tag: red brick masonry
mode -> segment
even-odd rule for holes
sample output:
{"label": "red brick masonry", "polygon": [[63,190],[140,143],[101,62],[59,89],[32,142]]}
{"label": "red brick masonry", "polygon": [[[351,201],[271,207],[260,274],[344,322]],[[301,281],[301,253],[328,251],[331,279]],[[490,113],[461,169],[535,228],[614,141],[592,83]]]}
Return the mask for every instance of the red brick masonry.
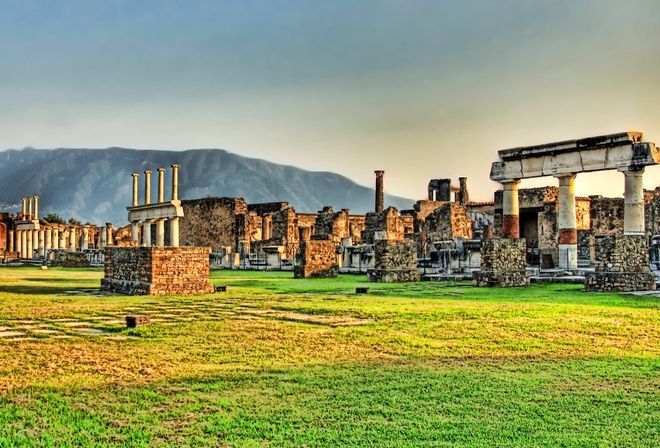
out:
{"label": "red brick masonry", "polygon": [[158,247],[106,247],[105,252],[105,278],[101,280],[101,289],[107,291],[130,295],[181,295],[204,294],[213,292],[213,287],[209,281],[209,247]]}

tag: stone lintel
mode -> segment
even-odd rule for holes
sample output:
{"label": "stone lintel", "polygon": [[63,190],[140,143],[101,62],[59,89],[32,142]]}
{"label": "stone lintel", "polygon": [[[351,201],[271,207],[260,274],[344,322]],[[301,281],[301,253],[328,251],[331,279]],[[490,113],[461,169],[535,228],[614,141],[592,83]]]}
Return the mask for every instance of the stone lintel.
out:
{"label": "stone lintel", "polygon": [[40,230],[40,224],[38,220],[24,220],[22,221],[15,221],[17,231],[32,230]]}
{"label": "stone lintel", "polygon": [[129,222],[163,219],[169,219],[184,216],[183,210],[181,206],[181,201],[177,200],[173,200],[168,202],[150,204],[133,207],[126,207],[129,212],[128,217]]}
{"label": "stone lintel", "polygon": [[647,142],[624,145],[578,148],[571,150],[553,151],[549,150],[534,152],[515,158],[508,155],[506,160],[497,161],[492,164],[490,178],[499,182],[504,182],[528,178],[563,175],[606,170],[618,170],[623,171],[639,169],[644,166],[660,163],[660,153],[653,143]]}

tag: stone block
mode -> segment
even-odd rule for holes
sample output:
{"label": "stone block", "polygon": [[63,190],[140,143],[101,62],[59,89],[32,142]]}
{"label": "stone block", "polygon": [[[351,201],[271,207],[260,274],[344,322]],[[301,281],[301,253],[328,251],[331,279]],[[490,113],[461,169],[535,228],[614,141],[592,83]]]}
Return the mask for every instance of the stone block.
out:
{"label": "stone block", "polygon": [[126,317],[127,328],[134,328],[146,326],[150,325],[150,317],[146,315],[130,315]]}

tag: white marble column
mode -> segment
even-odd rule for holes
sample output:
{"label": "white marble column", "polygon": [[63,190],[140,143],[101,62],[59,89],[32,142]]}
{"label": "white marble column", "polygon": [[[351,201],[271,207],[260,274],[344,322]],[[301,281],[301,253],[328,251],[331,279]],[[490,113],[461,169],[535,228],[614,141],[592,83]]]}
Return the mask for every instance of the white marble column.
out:
{"label": "white marble column", "polygon": [[75,252],[76,250],[76,231],[75,227],[72,227],[69,231],[69,247],[68,251],[71,252]]}
{"label": "white marble column", "polygon": [[151,204],[151,188],[150,190],[151,184],[151,171],[147,170],[144,171],[145,177],[145,205]]}
{"label": "white marble column", "polygon": [[502,234],[503,238],[512,239],[520,238],[519,221],[519,208],[518,187],[520,183],[520,180],[514,180],[510,182],[503,182],[503,202],[502,225]]}
{"label": "white marble column", "polygon": [[160,219],[156,221],[156,245],[160,247],[163,247],[165,242],[165,221],[164,219]]}
{"label": "white marble column", "polygon": [[624,211],[624,235],[643,235],[645,232],[645,216],[643,182],[644,167],[635,169],[629,168],[625,170],[620,169],[625,176]]}
{"label": "white marble column", "polygon": [[45,232],[43,229],[38,231],[38,254],[40,258],[46,257],[45,256]]}
{"label": "white marble column", "polygon": [[139,221],[132,221],[131,224],[131,240],[137,242],[139,241]]}
{"label": "white marble column", "polygon": [[152,244],[151,231],[151,221],[148,220],[142,223],[142,245],[145,246],[151,246]]}
{"label": "white marble column", "polygon": [[176,247],[180,246],[179,245],[179,219],[178,217],[174,217],[169,220],[170,222],[170,245]]}
{"label": "white marble column", "polygon": [[559,182],[558,215],[558,265],[560,269],[569,270],[576,270],[578,266],[578,256],[575,201],[575,187],[574,189],[575,174],[570,174],[558,177]]}

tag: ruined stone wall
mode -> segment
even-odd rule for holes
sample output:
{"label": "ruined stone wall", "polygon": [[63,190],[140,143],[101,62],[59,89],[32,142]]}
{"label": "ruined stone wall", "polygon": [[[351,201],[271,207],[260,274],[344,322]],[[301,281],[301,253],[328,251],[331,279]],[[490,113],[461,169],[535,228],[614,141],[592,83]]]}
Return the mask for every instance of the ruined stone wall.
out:
{"label": "ruined stone wall", "polygon": [[303,213],[299,213],[297,214],[298,222],[298,226],[302,228],[303,227],[307,227],[311,228],[315,227],[317,218],[318,216],[317,214]]}
{"label": "ruined stone wall", "polygon": [[55,251],[54,258],[52,264],[54,266],[58,266],[68,268],[86,267],[90,267],[91,265],[85,253],[81,252],[69,252],[64,249]]}
{"label": "ruined stone wall", "polygon": [[465,207],[455,202],[453,203],[446,203],[442,205],[426,218],[423,229],[426,237],[432,241],[438,241],[451,240],[456,237],[472,239],[472,220],[467,216]]}
{"label": "ruined stone wall", "polygon": [[525,286],[529,284],[529,273],[525,271],[526,263],[526,244],[525,239],[510,239],[495,238],[482,240],[481,251],[481,270],[473,272],[473,284],[476,286]]}
{"label": "ruined stone wall", "polygon": [[349,233],[353,240],[353,244],[361,244],[362,240],[361,233],[366,227],[366,215],[349,215],[348,219],[349,225]]}
{"label": "ruined stone wall", "polygon": [[237,215],[246,215],[248,211],[245,201],[240,198],[213,197],[200,199],[180,201],[184,212],[184,217],[180,219],[180,242],[182,246],[189,245],[211,247],[212,251],[217,252],[223,247],[229,246],[236,252],[239,239],[245,239],[250,232],[250,226],[256,224],[249,219],[236,220]]}
{"label": "ruined stone wall", "polygon": [[349,227],[349,218],[348,209],[344,209],[340,212],[334,213],[331,207],[325,207],[318,215],[316,222],[315,235],[331,235],[335,242],[340,242],[342,239],[350,236]]}
{"label": "ruined stone wall", "polygon": [[420,280],[420,273],[417,267],[417,245],[415,242],[408,240],[397,242],[393,242],[385,240],[376,240],[374,244],[374,254],[375,262],[374,269],[367,269],[368,282],[387,283],[414,282]]}
{"label": "ruined stone wall", "polygon": [[599,236],[621,234],[623,233],[624,213],[624,198],[605,198],[598,196],[593,196],[591,199],[590,216],[592,235]]}
{"label": "ruined stone wall", "polygon": [[315,239],[300,242],[301,261],[301,265],[294,267],[294,278],[332,278],[337,277],[338,273],[337,255],[336,250],[337,246],[334,240],[329,237],[326,239],[317,239],[321,237],[316,236]]}
{"label": "ruined stone wall", "polygon": [[589,230],[591,227],[591,216],[590,218],[591,201],[589,198],[585,198],[578,197],[576,200],[576,230]]}
{"label": "ruined stone wall", "polygon": [[648,257],[648,243],[645,235],[606,235],[595,237],[595,272],[585,274],[585,291],[623,291],[656,290],[655,275],[650,272]]}
{"label": "ruined stone wall", "polygon": [[281,211],[287,207],[288,203],[286,202],[273,202],[269,203],[248,204],[247,207],[248,212],[255,212],[257,216],[262,216],[273,213]]}
{"label": "ruined stone wall", "polygon": [[645,198],[645,220],[646,234],[649,239],[649,241],[652,236],[660,234],[660,187],[656,187],[655,190],[649,191],[645,191],[644,200]]}
{"label": "ruined stone wall", "polygon": [[0,222],[0,252],[4,252],[8,250],[9,246],[8,235],[7,225],[4,223]]}
{"label": "ruined stone wall", "polygon": [[411,216],[404,217],[400,217],[396,208],[389,207],[380,213],[371,212],[366,215],[365,220],[365,229],[361,234],[363,244],[374,244],[374,236],[376,232],[387,232],[387,239],[390,241],[403,241],[406,224],[413,228],[413,220]]}
{"label": "ruined stone wall", "polygon": [[121,294],[135,295],[139,294],[160,295],[179,295],[202,294],[213,292],[213,288],[209,281],[209,247],[157,247],[109,247],[105,249],[105,278],[101,280],[101,289]]}

